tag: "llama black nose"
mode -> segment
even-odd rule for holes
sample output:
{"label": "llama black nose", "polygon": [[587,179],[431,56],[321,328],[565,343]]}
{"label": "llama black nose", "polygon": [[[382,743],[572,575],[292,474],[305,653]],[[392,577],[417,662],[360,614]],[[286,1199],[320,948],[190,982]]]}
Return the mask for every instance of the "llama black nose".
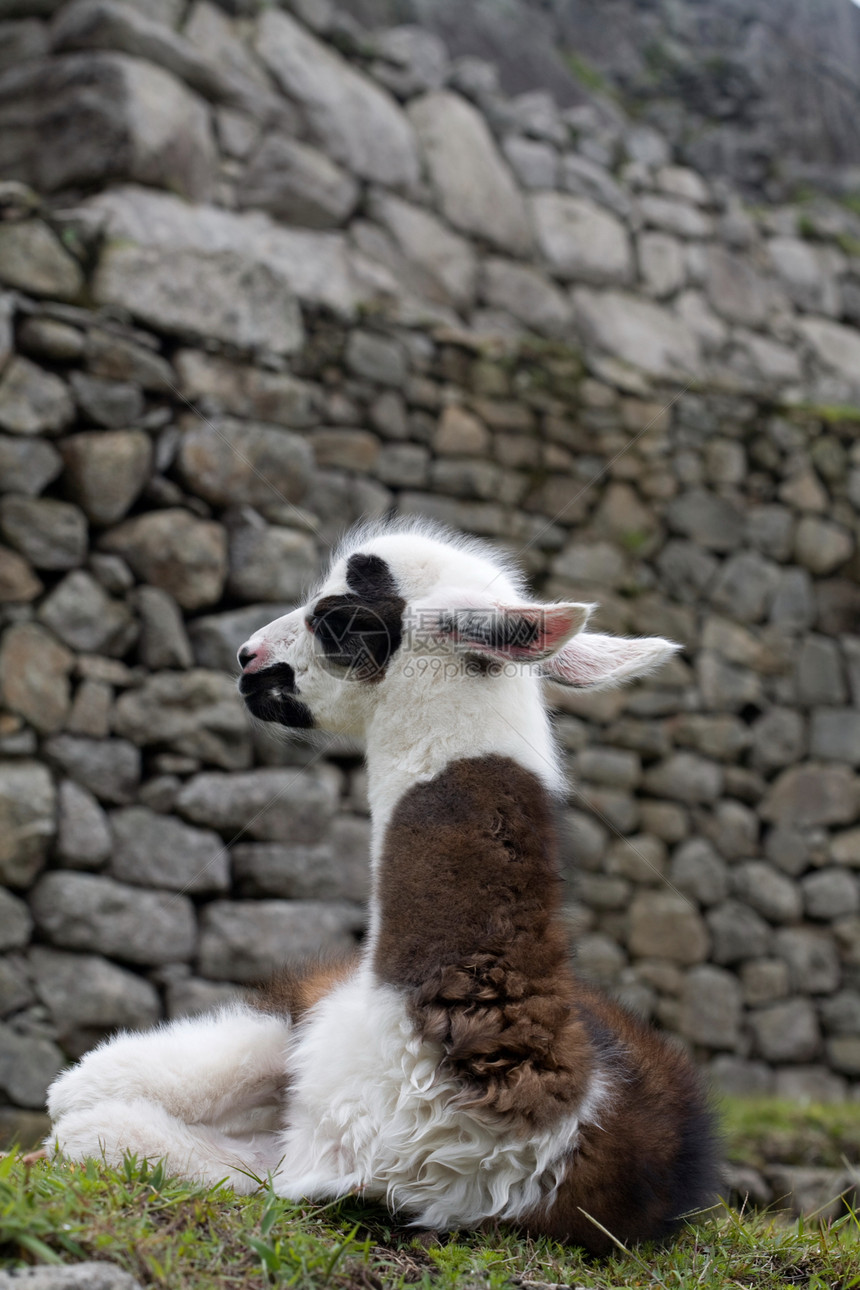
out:
{"label": "llama black nose", "polygon": [[256,658],[256,651],[243,645],[239,650],[237,655],[238,661],[243,670]]}

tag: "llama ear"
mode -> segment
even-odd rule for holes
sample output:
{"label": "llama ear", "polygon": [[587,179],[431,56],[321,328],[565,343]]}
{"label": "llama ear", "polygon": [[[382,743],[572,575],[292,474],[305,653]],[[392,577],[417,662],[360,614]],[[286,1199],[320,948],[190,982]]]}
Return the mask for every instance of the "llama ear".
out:
{"label": "llama ear", "polygon": [[582,632],[567,643],[543,665],[542,672],[548,679],[565,686],[589,690],[610,688],[651,672],[668,660],[682,646],[662,638],[628,638],[594,633]]}
{"label": "llama ear", "polygon": [[549,659],[583,628],[594,606],[572,602],[559,604],[524,604],[513,606],[497,604],[480,607],[471,604],[467,607],[446,609],[439,614],[437,633],[459,649],[488,656],[501,661],[537,662]]}

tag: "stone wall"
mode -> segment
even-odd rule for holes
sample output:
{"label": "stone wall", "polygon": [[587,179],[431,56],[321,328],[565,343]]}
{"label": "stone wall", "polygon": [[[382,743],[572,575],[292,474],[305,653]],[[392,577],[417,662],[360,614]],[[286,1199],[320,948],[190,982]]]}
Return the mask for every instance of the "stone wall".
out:
{"label": "stone wall", "polygon": [[66,6],[16,0],[0,35],[0,439],[0,1092],[6,1120],[38,1109],[54,1072],[116,1026],[141,1026],[227,999],[290,953],[351,944],[363,932],[368,824],[359,748],[281,740],[250,727],[231,681],[237,644],[303,594],[345,523],[391,512],[432,515],[516,551],[541,594],[598,600],[604,630],[672,635],[685,653],[647,684],[592,698],[559,696],[558,735],[571,764],[568,918],[581,969],[691,1044],[724,1088],[856,1097],[860,1072],[860,443],[860,220],[835,203],[747,210],[732,193],[677,165],[647,128],[578,109],[560,113],[546,95],[503,99],[488,65],[449,58],[438,40],[413,29],[364,34],[316,0],[279,7],[79,0]]}

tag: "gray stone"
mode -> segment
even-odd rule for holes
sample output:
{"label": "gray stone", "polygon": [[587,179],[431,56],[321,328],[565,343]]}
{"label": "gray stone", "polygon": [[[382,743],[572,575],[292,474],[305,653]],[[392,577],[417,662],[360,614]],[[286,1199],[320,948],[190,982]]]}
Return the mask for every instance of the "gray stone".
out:
{"label": "gray stone", "polygon": [[108,596],[100,585],[84,570],[75,570],[67,575],[42,602],[37,616],[67,645],[77,651],[123,656],[136,634],[136,627],[130,612],[125,604]]}
{"label": "gray stone", "polygon": [[539,247],[553,275],[562,279],[599,285],[612,284],[622,285],[630,281],[633,275],[633,258],[630,242],[624,225],[614,216],[587,198],[543,191],[528,199]]}
{"label": "gray stone", "polygon": [[74,419],[74,403],[67,386],[61,378],[20,356],[14,356],[7,365],[0,381],[0,428],[19,435],[58,434]]}
{"label": "gray stone", "polygon": [[93,954],[75,954],[34,945],[28,957],[35,989],[40,1001],[48,1010],[63,1046],[77,1057],[114,1028],[144,1029],[152,1026],[160,1019],[161,1007],[157,991],[148,981]]}
{"label": "gray stone", "polygon": [[712,219],[685,201],[670,197],[647,194],[639,198],[638,211],[646,226],[659,229],[682,237],[694,239],[710,237],[713,229]]}
{"label": "gray stone", "polygon": [[32,496],[38,495],[61,472],[63,465],[60,455],[52,445],[40,439],[15,439],[0,435],[0,477],[2,490]]}
{"label": "gray stone", "polygon": [[141,661],[146,668],[153,671],[168,668],[186,669],[193,664],[193,654],[181,613],[173,597],[161,588],[143,586],[138,588],[134,599],[141,620],[138,653]]}
{"label": "gray stone", "polygon": [[[773,1091],[773,1076],[769,1067],[762,1062],[745,1060],[729,1055],[722,1055],[714,1059],[709,1065],[709,1074],[715,1089],[730,1096],[742,1097],[768,1095]],[[769,1192],[765,1199],[771,1198]]]}
{"label": "gray stone", "polygon": [[684,286],[686,279],[686,265],[683,246],[678,240],[664,233],[646,232],[640,236],[637,249],[640,271],[646,293],[660,299],[673,295]]}
{"label": "gray stone", "polygon": [[11,626],[3,635],[0,650],[0,690],[5,705],[22,717],[43,734],[54,733],[62,728],[69,710],[70,692],[69,676],[74,660],[70,652],[57,642],[52,635],[37,624],[25,622]]}
{"label": "gray stone", "polygon": [[742,1007],[741,991],[735,976],[720,968],[708,965],[701,965],[692,968],[685,978],[681,1002],[680,1029],[684,1037],[695,1043],[711,1049],[735,1050],[739,1042]]}
{"label": "gray stone", "polygon": [[21,1269],[14,1272],[0,1274],[2,1290],[142,1290],[140,1283],[130,1273],[119,1267],[103,1261],[57,1266],[45,1265]]}
{"label": "gray stone", "polygon": [[742,965],[740,975],[743,991],[744,1002],[749,1006],[758,1006],[773,1002],[789,995],[789,974],[788,965],[782,960],[770,958],[748,960]]}
{"label": "gray stone", "polygon": [[659,797],[690,803],[704,803],[716,801],[722,791],[723,777],[722,768],[716,763],[688,752],[678,752],[646,772],[642,781],[646,791]]}
{"label": "gray stone", "polygon": [[0,765],[0,882],[15,888],[28,886],[43,865],[48,846],[55,832],[56,795],[51,777],[45,767],[35,762],[21,761]]}
{"label": "gray stone", "polygon": [[315,543],[307,534],[291,529],[250,523],[233,529],[230,534],[228,591],[240,600],[286,602],[299,603],[317,574],[318,562]]}
{"label": "gray stone", "polygon": [[361,178],[391,186],[411,187],[418,179],[419,167],[414,136],[408,121],[392,97],[348,64],[335,50],[323,44],[282,11],[264,10],[258,23],[256,51],[286,94],[300,105],[312,134],[330,158],[344,165]]}
{"label": "gray stone", "polygon": [[99,800],[114,804],[124,804],[133,797],[141,776],[141,762],[139,750],[126,740],[118,739],[99,740],[63,734],[51,738],[45,746],[47,760],[57,763],[71,778],[94,794]]}
{"label": "gray stone", "polygon": [[819,708],[812,713],[810,747],[811,757],[846,762],[856,767],[860,765],[860,712],[837,708]]}
{"label": "gray stone", "polygon": [[211,830],[195,828],[169,815],[163,815],[139,805],[112,812],[110,818],[113,846],[109,869],[110,875],[118,880],[140,886],[160,888],[194,894],[226,891],[230,884],[228,853],[218,834]]}
{"label": "gray stone", "polygon": [[339,227],[349,219],[358,201],[360,189],[352,177],[322,152],[298,141],[275,134],[268,134],[251,159],[243,176],[238,198],[240,207],[263,209],[284,222],[318,229]]}
{"label": "gray stone", "polygon": [[815,620],[816,610],[811,579],[806,569],[790,568],[783,571],[779,586],[773,600],[771,611],[771,622],[782,630],[790,632],[798,632],[810,627]]}
{"label": "gray stone", "polygon": [[704,825],[706,831],[718,850],[725,858],[732,860],[757,853],[760,824],[755,812],[741,802],[729,799],[718,802],[712,816]]}
{"label": "gray stone", "polygon": [[518,181],[525,189],[552,189],[556,187],[559,167],[559,160],[557,151],[551,144],[511,134],[502,140],[502,150]]}
{"label": "gray stone", "polygon": [[796,306],[806,312],[821,314],[834,314],[838,312],[838,296],[835,283],[815,245],[806,240],[794,237],[777,237],[769,240],[767,244],[768,255],[779,278],[789,297]]}
{"label": "gray stone", "polygon": [[540,185],[544,187],[558,187],[575,195],[590,198],[613,211],[626,220],[630,214],[631,206],[630,198],[624,188],[616,181],[605,167],[577,152],[564,153],[560,162],[559,184]]}
{"label": "gray stone", "polygon": [[152,457],[150,437],[142,431],[130,430],[85,432],[72,436],[63,441],[62,449],[66,470],[65,479],[69,494],[82,508],[93,523],[107,526],[122,518],[142,491],[149,478]]}
{"label": "gray stone", "polygon": [[262,769],[238,774],[205,773],[191,777],[179,794],[176,805],[178,812],[194,823],[202,824],[231,835],[246,831],[250,838],[262,841],[281,841],[288,837],[294,844],[317,843],[322,839],[337,804],[338,787],[331,775],[318,770]]}
{"label": "gray stone", "polygon": [[0,153],[0,172],[8,174],[11,169],[41,192],[93,187],[119,175],[152,186],[170,188],[196,201],[206,196],[212,185],[216,154],[206,105],[170,73],[137,57],[89,51],[31,61],[0,76],[0,126],[6,142]]}
{"label": "gray stone", "polygon": [[341,953],[352,949],[364,922],[361,910],[356,906],[341,902],[260,900],[246,903],[216,901],[206,906],[202,914],[199,953],[199,970],[203,975],[219,980],[254,982],[262,980],[288,962],[298,962],[310,956]]}
{"label": "gray stone", "polygon": [[469,306],[474,300],[477,265],[476,255],[469,241],[453,232],[440,220],[428,211],[389,194],[381,193],[374,195],[370,205],[371,214],[385,227],[412,268],[419,271],[417,282],[422,294],[441,303],[449,303],[459,308]]}
{"label": "gray stone", "polygon": [[708,911],[706,919],[711,938],[711,959],[718,964],[729,966],[747,959],[764,957],[769,951],[772,939],[772,932],[762,918],[746,905],[730,899]]}
{"label": "gray stone", "polygon": [[79,869],[100,869],[109,857],[111,849],[111,835],[106,815],[93,795],[85,788],[71,780],[64,780],[60,785],[58,794],[57,855],[63,862],[65,867]]}
{"label": "gray stone", "polygon": [[83,563],[87,549],[87,525],[85,516],[75,505],[51,499],[10,496],[0,498],[0,530],[6,538],[37,569],[55,571],[73,568]]}
{"label": "gray stone", "polygon": [[37,316],[24,319],[18,330],[18,345],[25,353],[54,362],[68,362],[80,359],[84,351],[84,336],[76,327],[50,318]]}
{"label": "gray stone", "polygon": [[786,825],[809,826],[852,823],[856,816],[858,792],[854,777],[847,766],[808,763],[785,770],[772,786],[761,806],[760,813],[764,819]]}
{"label": "gray stone", "polygon": [[342,234],[284,227],[260,211],[235,212],[208,205],[190,205],[169,194],[129,186],[110,189],[89,200],[84,209],[88,217],[100,221],[108,238],[92,287],[97,301],[131,307],[137,316],[168,332],[219,339],[237,346],[280,355],[295,352],[304,340],[296,297],[314,307],[325,306],[341,316],[352,317],[362,298]]}
{"label": "gray stone", "polygon": [[815,928],[783,928],[775,934],[773,951],[788,965],[791,988],[798,993],[809,994],[832,994],[840,985],[840,968],[837,948],[832,936],[828,932]]}
{"label": "gray stone", "polygon": [[729,890],[729,869],[707,840],[696,837],[683,842],[674,853],[669,871],[669,880],[683,895],[703,906],[710,906],[725,900]]}
{"label": "gray stone", "polygon": [[25,947],[29,942],[34,924],[26,903],[0,886],[0,953]]}
{"label": "gray stone", "polygon": [[615,941],[600,932],[579,937],[574,948],[574,964],[577,975],[605,988],[615,985],[625,964],[625,955]]}
{"label": "gray stone", "polygon": [[801,916],[803,904],[800,893],[793,882],[765,861],[747,860],[737,866],[733,872],[733,887],[736,895],[772,923],[789,923],[797,921]]}
{"label": "gray stone", "polygon": [[573,297],[576,315],[588,341],[634,368],[641,368],[651,375],[671,380],[695,375],[700,370],[700,357],[697,339],[684,324],[659,305],[619,290],[597,291],[584,287],[575,289]]}
{"label": "gray stone", "polygon": [[34,17],[21,19],[17,21],[4,21],[4,28],[0,37],[0,67],[14,66],[26,59],[40,57],[48,53],[50,46],[47,24]]}
{"label": "gray stone", "polygon": [[730,321],[755,327],[765,323],[768,309],[768,292],[765,284],[747,260],[716,244],[707,249],[706,289],[711,304],[717,313]]}
{"label": "gray stone", "polygon": [[82,372],[72,372],[70,380],[78,406],[85,419],[103,427],[112,428],[133,424],[141,417],[144,405],[143,394],[137,386],[129,382],[111,381]]}
{"label": "gray stone", "polygon": [[818,921],[828,921],[856,913],[860,907],[860,891],[856,878],[844,869],[827,867],[802,878],[800,884],[805,912],[808,918]]}
{"label": "gray stone", "polygon": [[766,1060],[774,1062],[805,1062],[814,1058],[819,1051],[821,1039],[815,1010],[807,999],[796,998],[782,1001],[750,1013],[749,1024],[755,1038],[757,1053]]}
{"label": "gray stone", "polygon": [[187,625],[197,666],[232,673],[236,670],[236,656],[238,648],[261,627],[288,612],[292,605],[258,604],[220,614],[204,616],[193,620]]}
{"label": "gray stone", "polygon": [[227,412],[239,417],[272,424],[303,428],[316,424],[320,420],[321,392],[319,388],[286,372],[273,372],[228,360],[220,356],[193,350],[181,350],[175,358],[181,392],[189,399],[204,405],[207,412]]}
{"label": "gray stone", "polygon": [[86,334],[84,351],[86,367],[93,375],[110,380],[138,385],[144,390],[162,393],[170,392],[175,384],[175,376],[169,363],[154,350],[122,333],[109,328],[91,327]]}
{"label": "gray stone", "polygon": [[561,336],[569,329],[571,318],[571,306],[562,292],[545,276],[533,268],[510,261],[490,257],[484,262],[481,283],[481,295],[484,302],[492,307],[506,310],[530,329],[549,336]]}
{"label": "gray stone", "polygon": [[698,600],[712,581],[719,567],[717,560],[692,542],[676,540],[669,540],[657,557],[657,564],[665,591],[675,599],[687,602]]}
{"label": "gray stone", "polygon": [[127,521],[106,533],[100,543],[102,549],[121,555],[140,579],[169,592],[183,609],[194,610],[216,602],[221,596],[227,572],[226,536],[221,526],[213,522],[201,520],[179,507],[147,513]]}
{"label": "gray stone", "polygon": [[831,854],[834,862],[850,867],[860,869],[860,827],[835,834],[832,839],[831,848]]}
{"label": "gray stone", "polygon": [[806,747],[805,723],[801,715],[793,709],[775,706],[758,718],[752,726],[752,759],[755,766],[767,771],[790,765],[802,758]]}
{"label": "gray stone", "polygon": [[841,525],[814,515],[804,515],[799,522],[796,535],[795,552],[797,560],[814,574],[820,576],[830,574],[849,559],[855,547],[855,541],[850,531]]}
{"label": "gray stone", "polygon": [[[23,955],[7,953],[0,957],[0,1017],[6,1017],[25,1008],[31,1007],[36,1001]],[[15,899],[4,891],[3,896],[10,900]],[[29,927],[25,938],[29,941],[30,932]],[[0,899],[0,903],[6,905],[7,899]],[[29,920],[29,911],[25,911]],[[5,918],[2,926],[6,926]]]}
{"label": "gray stone", "polygon": [[580,779],[622,788],[636,788],[641,777],[641,760],[635,753],[624,750],[601,747],[589,747],[582,750],[578,755],[575,762],[575,772]]}
{"label": "gray stone", "polygon": [[[0,1089],[14,1103],[27,1108],[40,1109],[44,1106],[47,1090],[61,1069],[64,1063],[63,1055],[55,1044],[44,1038],[22,1034],[0,1022]],[[9,1285],[17,1284],[17,1278],[13,1281],[10,1275]]]}
{"label": "gray stone", "polygon": [[259,506],[276,503],[293,503],[302,498],[306,490],[312,468],[312,455],[306,441],[297,435],[281,428],[258,423],[219,418],[213,421],[192,421],[182,435],[178,461],[183,477],[193,491],[218,506],[246,503]]}
{"label": "gray stone", "polygon": [[656,890],[639,893],[635,896],[630,909],[630,923],[628,946],[630,953],[636,957],[661,958],[688,965],[703,961],[708,955],[709,938],[705,924],[695,907],[685,898],[668,891]]}
{"label": "gray stone", "polygon": [[429,479],[429,452],[419,445],[394,443],[385,445],[380,452],[375,473],[383,483],[396,487],[417,488],[425,487]]}
{"label": "gray stone", "polygon": [[31,906],[39,931],[54,946],[98,953],[126,962],[148,965],[188,960],[193,950],[195,939],[195,919],[192,903],[182,895],[151,892],[119,883],[110,878],[91,874],[53,872],[44,876],[32,892]]}
{"label": "gray stone", "polygon": [[0,282],[29,294],[63,300],[75,300],[81,292],[84,280],[80,267],[64,249],[49,228],[38,219],[21,222],[0,224]]}
{"label": "gray stone", "polygon": [[442,91],[427,95],[409,104],[409,116],[420,140],[431,182],[445,216],[455,228],[484,239],[497,248],[517,255],[530,251],[532,239],[525,204],[507,166],[498,151],[483,117],[464,99],[455,94]]}
{"label": "gray stone", "polygon": [[[785,1067],[775,1072],[775,1093],[778,1098],[797,1103],[844,1103],[848,1097],[845,1082],[831,1071],[821,1066],[801,1066],[796,1068]],[[831,1190],[826,1194],[831,1201],[835,1192]]]}
{"label": "gray stone", "polygon": [[667,520],[672,528],[711,550],[725,552],[734,550],[742,540],[742,517],[736,505],[719,495],[699,488],[686,492],[671,502],[667,509]]}
{"label": "gray stone", "polygon": [[352,331],[348,337],[345,358],[348,368],[356,375],[370,381],[389,386],[403,386],[408,374],[407,357],[402,345],[397,341],[376,333],[360,329]]}
{"label": "gray stone", "polygon": [[296,900],[342,900],[363,903],[369,896],[369,821],[353,817],[340,817],[334,822],[329,842],[315,846],[297,846],[259,843],[241,844],[232,849],[233,867],[239,895],[255,897],[277,897]]}
{"label": "gray stone", "polygon": [[607,873],[624,877],[638,883],[653,885],[663,880],[666,870],[667,853],[665,843],[658,838],[642,833],[628,839],[620,839],[613,843],[608,852],[605,863]]}
{"label": "gray stone", "polygon": [[857,374],[860,369],[860,336],[855,328],[819,318],[803,318],[797,324],[799,330],[808,342],[819,361],[829,370],[844,378],[856,388]]}
{"label": "gray stone", "polygon": [[740,552],[730,557],[723,565],[716,579],[711,598],[713,604],[731,614],[734,619],[747,623],[760,622],[768,613],[780,582],[780,572],[778,566],[754,552]]}
{"label": "gray stone", "polygon": [[860,991],[846,989],[821,1002],[820,1011],[825,1030],[837,1034],[860,1035]]}
{"label": "gray stone", "polygon": [[65,727],[70,733],[97,738],[103,738],[109,736],[111,725],[111,713],[113,694],[110,686],[93,679],[84,679],[77,688],[72,706]]}
{"label": "gray stone", "polygon": [[[686,714],[673,722],[672,731],[675,742],[691,748],[706,756],[729,762],[735,762],[750,742],[748,729],[740,719],[732,716],[696,714]],[[666,751],[660,747],[659,752]]]}
{"label": "gray stone", "polygon": [[166,991],[167,1015],[171,1019],[208,1013],[227,1004],[243,1002],[247,999],[247,990],[235,985],[219,982],[207,981],[198,977],[179,975],[167,980]]}
{"label": "gray stone", "polygon": [[607,541],[585,542],[575,540],[553,560],[552,571],[555,576],[564,579],[573,585],[592,584],[604,587],[617,587],[626,581],[626,564],[624,558],[615,545]]}
{"label": "gray stone", "polygon": [[449,67],[447,48],[440,37],[418,25],[401,25],[380,33],[374,37],[374,46],[378,56],[371,69],[375,77],[401,98],[408,98],[418,93],[441,88],[447,78]]}
{"label": "gray stone", "polygon": [[93,284],[93,295],[99,304],[130,304],[133,314],[143,322],[184,338],[208,336],[245,349],[262,349],[278,354],[290,354],[300,347],[303,337],[301,318],[291,284],[284,280],[284,274],[262,262],[250,262],[237,251],[209,251],[182,246],[161,248],[114,240],[105,247]]}
{"label": "gray stone", "polygon": [[184,672],[166,672],[150,675],[139,688],[128,690],[116,701],[112,726],[118,735],[141,747],[166,746],[174,752],[226,769],[242,769],[248,766],[251,758],[249,725],[245,711],[232,679],[220,673],[199,669],[190,669]]}

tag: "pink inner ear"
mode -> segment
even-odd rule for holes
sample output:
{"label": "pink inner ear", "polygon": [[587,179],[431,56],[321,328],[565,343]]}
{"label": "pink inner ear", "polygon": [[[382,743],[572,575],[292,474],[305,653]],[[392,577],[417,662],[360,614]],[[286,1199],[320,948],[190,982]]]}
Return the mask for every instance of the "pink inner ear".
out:
{"label": "pink inner ear", "polygon": [[460,647],[504,661],[537,662],[546,659],[560,649],[571,636],[582,629],[594,606],[578,603],[503,605],[495,603],[485,607],[472,606],[451,611],[442,630],[443,634]]}
{"label": "pink inner ear", "polygon": [[609,687],[648,673],[666,661],[680,646],[662,638],[628,638],[583,632],[571,640],[544,664],[544,674],[550,679],[564,685],[586,689]]}
{"label": "pink inner ear", "polygon": [[572,603],[529,606],[510,611],[523,617],[526,621],[535,623],[539,629],[532,647],[525,652],[529,657],[543,658],[556,653],[567,641],[584,627],[593,609],[593,605]]}

